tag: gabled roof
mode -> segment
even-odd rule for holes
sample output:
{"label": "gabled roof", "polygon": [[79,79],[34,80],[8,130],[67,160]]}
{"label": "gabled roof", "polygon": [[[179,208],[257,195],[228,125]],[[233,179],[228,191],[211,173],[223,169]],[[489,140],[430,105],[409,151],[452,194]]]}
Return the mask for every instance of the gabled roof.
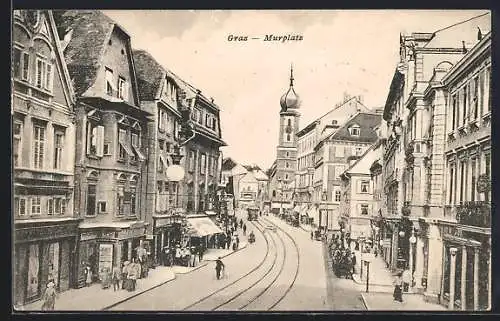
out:
{"label": "gabled roof", "polygon": [[368,108],[364,104],[360,102],[356,96],[354,96],[349,99],[346,100],[329,111],[316,119],[307,125],[297,133],[297,136],[301,136],[305,134],[313,129],[319,124],[320,124],[321,120],[340,108],[347,104],[353,100],[356,100],[357,103],[368,110]]}
{"label": "gabled roof", "polygon": [[157,93],[161,87],[162,81],[166,76],[166,71],[155,59],[150,53],[144,50],[133,49],[133,55],[136,68],[139,90],[139,96],[141,100],[150,101],[155,100]]}
{"label": "gabled roof", "polygon": [[464,41],[467,48],[469,48],[477,42],[478,27],[480,29],[483,35],[491,31],[491,14],[488,12],[463,21],[459,22],[436,31],[433,34],[432,40],[425,44],[423,48],[462,48],[462,41]]}
{"label": "gabled roof", "polygon": [[345,170],[344,174],[348,175],[357,174],[370,174],[370,168],[373,163],[378,157],[373,143],[359,159],[358,159]]}
{"label": "gabled roof", "polygon": [[[74,89],[77,96],[82,95],[85,91],[91,87],[94,82],[101,64],[102,56],[105,49],[105,45],[117,23],[99,11],[95,10],[53,10],[54,19],[58,28],[60,39],[69,30],[73,30],[72,37],[64,50],[64,54],[69,73],[74,82]],[[124,34],[128,35],[123,28],[119,27]]]}
{"label": "gabled roof", "polygon": [[[380,125],[381,121],[381,115],[373,113],[359,112],[345,122],[343,126],[342,126],[325,139],[336,140],[352,141],[363,142],[375,142],[378,138],[375,128]],[[348,129],[354,125],[358,125],[360,128],[360,136],[353,136],[350,134]]]}

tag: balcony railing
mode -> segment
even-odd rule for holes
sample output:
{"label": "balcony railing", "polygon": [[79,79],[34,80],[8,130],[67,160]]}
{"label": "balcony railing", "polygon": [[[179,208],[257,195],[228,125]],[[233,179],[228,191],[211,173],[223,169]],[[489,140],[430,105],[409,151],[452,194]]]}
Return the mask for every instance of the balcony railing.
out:
{"label": "balcony railing", "polygon": [[472,226],[490,228],[491,226],[491,207],[489,203],[481,201],[472,201],[470,202],[465,202],[462,204],[457,206],[457,214],[456,218],[458,223],[464,225],[468,225]]}

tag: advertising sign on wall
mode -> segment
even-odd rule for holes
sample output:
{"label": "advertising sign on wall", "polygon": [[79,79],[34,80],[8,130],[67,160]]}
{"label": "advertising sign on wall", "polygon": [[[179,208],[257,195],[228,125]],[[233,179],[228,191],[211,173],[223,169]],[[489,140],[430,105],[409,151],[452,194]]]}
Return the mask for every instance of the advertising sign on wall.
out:
{"label": "advertising sign on wall", "polygon": [[113,257],[113,244],[99,244],[99,273],[103,273],[104,269],[109,269],[106,271],[112,271]]}

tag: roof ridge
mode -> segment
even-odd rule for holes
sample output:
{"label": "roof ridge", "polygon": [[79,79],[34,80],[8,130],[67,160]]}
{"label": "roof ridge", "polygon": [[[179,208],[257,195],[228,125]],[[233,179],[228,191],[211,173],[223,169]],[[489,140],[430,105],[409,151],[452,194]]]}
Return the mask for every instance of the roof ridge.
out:
{"label": "roof ridge", "polygon": [[437,33],[445,30],[456,26],[470,21],[477,18],[484,16],[489,14],[489,12],[488,12],[481,14],[462,21],[460,21],[456,23],[440,29],[433,32],[435,34]]}
{"label": "roof ridge", "polygon": [[356,99],[357,102],[362,105],[366,108],[368,109],[368,107],[359,101],[356,96],[352,96],[352,97],[330,110],[325,113],[317,118],[310,122],[299,131],[301,131],[308,127],[309,126],[325,117],[332,112],[343,106],[347,103],[353,99]]}

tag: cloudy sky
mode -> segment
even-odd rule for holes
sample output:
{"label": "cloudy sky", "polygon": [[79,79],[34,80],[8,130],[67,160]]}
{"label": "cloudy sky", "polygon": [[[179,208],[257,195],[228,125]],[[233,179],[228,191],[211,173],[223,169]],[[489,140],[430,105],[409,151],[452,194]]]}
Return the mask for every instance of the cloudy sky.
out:
{"label": "cloudy sky", "polygon": [[[214,98],[221,109],[222,135],[229,146],[223,149],[225,157],[229,156],[241,163],[255,163],[267,169],[274,160],[278,140],[279,100],[288,88],[290,64],[294,65],[295,88],[302,100],[300,128],[329,110],[342,99],[344,92],[354,95],[362,95],[364,103],[370,108],[383,106],[398,58],[399,44],[399,34],[409,32],[431,32],[486,12],[485,10],[405,11],[386,10],[372,11],[321,10],[311,11],[220,11],[159,11],[112,10],[103,12],[116,21],[131,34],[133,48],[148,50],[159,62],[202,91],[204,95]],[[228,35],[263,37],[268,34],[279,35],[302,35],[304,40],[275,43],[255,40],[244,42],[228,42]]]}

